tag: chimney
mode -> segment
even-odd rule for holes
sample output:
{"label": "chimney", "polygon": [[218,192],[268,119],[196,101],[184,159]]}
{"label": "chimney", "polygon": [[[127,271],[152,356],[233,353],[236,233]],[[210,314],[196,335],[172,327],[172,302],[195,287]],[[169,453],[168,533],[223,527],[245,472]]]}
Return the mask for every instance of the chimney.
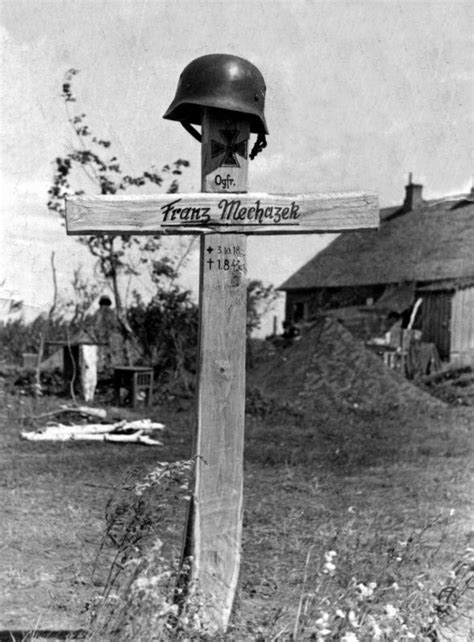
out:
{"label": "chimney", "polygon": [[415,210],[423,206],[424,202],[422,196],[423,185],[419,184],[414,184],[412,181],[412,173],[410,172],[409,176],[408,183],[405,188],[406,192],[403,208],[406,212]]}

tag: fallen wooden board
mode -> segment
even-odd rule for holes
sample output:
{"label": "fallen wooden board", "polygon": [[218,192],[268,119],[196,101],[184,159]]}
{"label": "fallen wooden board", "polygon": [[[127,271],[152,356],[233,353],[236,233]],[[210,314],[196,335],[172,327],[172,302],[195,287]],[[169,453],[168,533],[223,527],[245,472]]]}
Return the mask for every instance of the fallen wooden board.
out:
{"label": "fallen wooden board", "polygon": [[150,437],[149,433],[157,430],[161,430],[165,427],[162,423],[154,422],[148,419],[143,419],[129,422],[124,421],[113,424],[64,425],[58,424],[40,429],[36,431],[24,432],[20,433],[22,438],[31,441],[62,441],[77,440],[108,441],[118,443],[139,443],[147,445],[163,445],[161,442]]}
{"label": "fallen wooden board", "polygon": [[107,411],[103,409],[99,408],[93,408],[85,406],[78,406],[60,405],[58,409],[37,415],[30,418],[36,420],[63,414],[79,414],[83,416],[87,416],[92,417],[105,419],[107,415]]}
{"label": "fallen wooden board", "polygon": [[68,235],[107,234],[187,234],[220,232],[252,234],[336,233],[348,230],[375,228],[379,223],[379,208],[377,195],[372,193],[354,193],[271,195],[263,193],[201,193],[173,195],[117,195],[69,197],[66,201],[66,222]]}
{"label": "fallen wooden board", "polygon": [[149,435],[145,434],[141,431],[136,432],[128,435],[117,433],[105,433],[101,434],[95,433],[80,433],[50,434],[47,432],[40,433],[26,432],[21,433],[22,438],[31,441],[98,441],[120,443],[137,443],[152,446],[162,446],[163,443],[150,437]]}

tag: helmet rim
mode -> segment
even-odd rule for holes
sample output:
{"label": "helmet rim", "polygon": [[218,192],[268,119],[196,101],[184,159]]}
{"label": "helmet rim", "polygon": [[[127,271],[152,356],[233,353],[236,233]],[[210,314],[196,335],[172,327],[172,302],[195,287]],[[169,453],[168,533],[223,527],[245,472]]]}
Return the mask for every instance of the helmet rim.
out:
{"label": "helmet rim", "polygon": [[166,119],[201,125],[202,108],[207,107],[250,115],[250,132],[269,134],[264,112],[266,86],[262,75],[258,69],[247,60],[230,54],[209,54],[195,59],[188,64],[180,75],[175,97],[163,116]]}

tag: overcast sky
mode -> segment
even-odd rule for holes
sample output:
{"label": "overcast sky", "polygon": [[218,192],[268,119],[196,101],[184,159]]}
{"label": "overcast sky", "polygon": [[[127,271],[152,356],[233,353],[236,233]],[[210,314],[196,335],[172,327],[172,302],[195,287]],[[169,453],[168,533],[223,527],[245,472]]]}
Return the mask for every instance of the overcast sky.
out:
{"label": "overcast sky", "polygon": [[[319,2],[312,0],[222,0],[0,0],[2,65],[1,94],[1,152],[0,284],[19,291],[28,303],[43,304],[51,295],[50,252],[56,250],[60,288],[67,290],[72,268],[87,261],[87,255],[74,239],[67,238],[57,218],[45,208],[55,157],[68,151],[73,138],[60,94],[64,74],[71,66],[80,70],[75,83],[78,110],[86,113],[94,133],[111,140],[126,171],[137,172],[184,157],[192,163],[182,181],[180,191],[200,191],[200,146],[176,123],[161,119],[173,97],[180,72],[193,58],[208,53],[232,53],[249,59],[261,70],[267,85],[268,146],[249,167],[249,190],[262,192],[377,191],[382,206],[402,202],[408,173],[413,172],[413,181],[423,183],[426,199],[470,190],[472,184],[473,100],[473,2],[452,1]],[[278,285],[328,242],[328,236],[290,236],[249,240],[249,275]],[[194,256],[184,282],[193,286],[197,262]]]}

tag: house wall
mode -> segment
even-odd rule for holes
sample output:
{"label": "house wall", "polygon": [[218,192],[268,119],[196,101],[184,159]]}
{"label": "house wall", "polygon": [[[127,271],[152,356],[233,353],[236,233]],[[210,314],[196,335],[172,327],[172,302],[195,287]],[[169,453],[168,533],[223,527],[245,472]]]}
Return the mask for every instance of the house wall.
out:
{"label": "house wall", "polygon": [[451,304],[451,326],[450,349],[450,362],[457,365],[469,365],[474,366],[474,287],[469,287],[455,291],[453,294]]}

